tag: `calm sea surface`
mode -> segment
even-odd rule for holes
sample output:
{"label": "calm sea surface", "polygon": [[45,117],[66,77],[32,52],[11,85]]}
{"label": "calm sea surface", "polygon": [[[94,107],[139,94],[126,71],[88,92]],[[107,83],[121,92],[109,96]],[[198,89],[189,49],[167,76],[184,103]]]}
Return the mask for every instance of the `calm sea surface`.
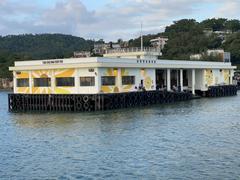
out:
{"label": "calm sea surface", "polygon": [[203,99],[169,105],[163,105],[141,108],[92,113],[64,114],[10,114],[7,110],[7,93],[0,91],[0,179],[114,179],[229,179],[240,179],[240,96],[215,99]]}

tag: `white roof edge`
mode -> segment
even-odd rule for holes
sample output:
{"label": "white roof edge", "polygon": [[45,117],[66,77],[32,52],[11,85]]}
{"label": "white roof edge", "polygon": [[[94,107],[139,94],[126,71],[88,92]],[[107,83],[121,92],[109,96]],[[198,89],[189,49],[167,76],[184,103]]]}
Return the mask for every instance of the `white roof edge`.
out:
{"label": "white roof edge", "polygon": [[[37,63],[41,63],[44,61],[49,61],[47,62],[54,61],[63,61],[63,63],[72,64],[72,63],[76,64],[77,63],[98,62],[102,62],[102,60],[111,60],[120,62],[122,61],[126,62],[127,61],[131,62],[132,61],[143,60],[147,61],[151,60],[152,61],[154,59],[139,59],[123,58],[119,58],[101,57],[91,57],[87,58],[74,58],[56,59],[48,59],[38,60],[20,61],[15,61],[15,66],[26,65],[26,64],[31,65],[31,63],[35,64]],[[162,62],[166,62],[177,63],[177,62],[182,64],[184,62],[187,64],[203,64],[201,63],[208,64],[232,64],[229,62],[230,63],[224,62],[204,61],[200,61],[184,60],[178,60],[162,59],[158,59],[154,61]]]}
{"label": "white roof edge", "polygon": [[20,71],[25,70],[23,71],[33,70],[56,69],[75,68],[117,68],[115,67],[122,68],[141,68],[160,69],[229,69],[233,70],[236,69],[236,66],[224,65],[211,65],[213,66],[205,65],[187,65],[181,64],[183,65],[177,64],[179,65],[169,64],[126,64],[120,63],[122,64],[110,63],[101,63],[97,62],[99,63],[71,64],[62,65],[60,64],[55,65],[33,66],[22,66],[10,67],[9,70],[12,71]]}
{"label": "white roof edge", "polygon": [[232,65],[231,63],[221,62],[202,61],[180,60],[172,60],[162,59],[158,60],[150,59],[136,59],[118,58],[96,57],[91,57],[89,58],[79,58],[57,59],[38,60],[24,61],[16,61],[15,63],[15,67],[10,67],[9,70],[12,71],[16,69],[25,69],[25,70],[29,68],[29,70],[39,68],[47,69],[52,68],[54,69],[58,67],[64,68],[65,66],[66,68],[73,67],[71,68],[78,67],[94,67],[92,66],[101,67],[107,67],[111,66],[116,67],[137,67],[135,68],[143,67],[141,68],[148,67],[156,68],[163,67],[171,67],[182,68],[186,67],[191,68],[207,68],[211,69],[218,68],[235,69],[238,67]]}
{"label": "white roof edge", "polygon": [[87,58],[71,58],[55,59],[51,59],[35,60],[20,61],[16,61],[14,62],[15,66],[21,66],[32,65],[36,64],[39,65],[43,63],[41,62],[49,62],[53,61],[55,62],[59,61],[59,62],[63,61],[63,63],[67,61],[71,62],[68,64],[77,63],[75,62],[82,63],[93,62],[97,62],[98,58],[99,57],[89,57]]}
{"label": "white roof edge", "polygon": [[204,64],[202,63],[207,64],[221,64],[221,65],[225,64],[232,65],[231,62],[224,62],[208,61],[198,61],[194,60],[196,61],[190,60],[179,60],[163,59],[155,59],[157,60],[151,59],[139,59],[123,58],[117,58],[103,57],[99,57],[98,60],[99,62],[103,62],[100,60],[112,60],[116,61],[116,60],[120,62],[121,61],[130,61],[128,62],[135,61],[136,63],[137,59],[139,61],[152,61],[165,62],[170,63],[168,62],[174,63],[178,63],[183,64],[185,62],[187,64]]}

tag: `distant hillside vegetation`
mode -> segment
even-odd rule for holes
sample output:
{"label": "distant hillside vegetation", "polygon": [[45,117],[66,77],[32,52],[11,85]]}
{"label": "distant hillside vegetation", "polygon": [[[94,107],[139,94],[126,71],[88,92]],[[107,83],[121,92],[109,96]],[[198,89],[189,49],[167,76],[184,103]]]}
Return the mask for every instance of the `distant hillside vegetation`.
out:
{"label": "distant hillside vegetation", "polygon": [[8,36],[0,37],[0,77],[8,77],[11,75],[8,71],[8,66],[13,65],[13,62],[17,60],[41,59],[54,58],[52,59],[59,58],[65,58],[73,56],[73,51],[86,50],[91,50],[93,47],[93,41],[87,40],[82,38],[69,35],[55,34],[46,34],[36,35],[28,34],[26,35],[12,35]]}
{"label": "distant hillside vegetation", "polygon": [[[175,22],[171,26],[166,27],[165,32],[161,33],[148,35],[144,36],[144,46],[150,46],[149,40],[156,37],[161,36],[165,36],[169,38],[169,40],[163,51],[163,58],[172,59],[189,59],[190,55],[193,54],[202,53],[208,49],[217,49],[222,48],[226,51],[231,52],[231,56],[233,64],[240,64],[240,20],[229,20],[222,18],[217,19],[209,19],[199,22],[193,19],[183,19]],[[136,46],[140,46],[140,36],[139,38],[130,40],[128,44],[132,47]]]}
{"label": "distant hillside vegetation", "polygon": [[[154,34],[144,36],[144,46],[151,46],[150,40],[159,36],[164,36],[169,38],[169,40],[163,51],[163,58],[172,59],[189,59],[191,54],[202,53],[209,49],[215,49],[222,48],[226,51],[231,52],[232,63],[236,65],[240,63],[240,20],[230,20],[222,18],[217,19],[209,19],[199,22],[193,19],[184,19],[174,22],[171,26],[166,27],[165,32]],[[11,77],[11,73],[8,71],[8,67],[12,65],[14,61],[18,60],[64,58],[73,56],[74,51],[93,50],[94,41],[86,40],[82,38],[69,35],[55,34],[48,34],[34,35],[28,34],[26,35],[13,35],[0,37],[0,77]],[[129,47],[140,47],[140,37],[138,38],[129,40]]]}

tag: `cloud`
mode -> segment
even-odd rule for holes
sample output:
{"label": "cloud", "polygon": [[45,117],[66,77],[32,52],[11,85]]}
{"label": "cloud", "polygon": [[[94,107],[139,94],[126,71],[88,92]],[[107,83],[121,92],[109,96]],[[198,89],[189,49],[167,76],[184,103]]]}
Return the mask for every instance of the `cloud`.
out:
{"label": "cloud", "polygon": [[3,17],[7,19],[19,19],[25,15],[29,17],[32,14],[38,12],[40,12],[41,8],[38,7],[36,3],[32,2],[24,4],[24,3],[15,4],[17,3],[9,0],[0,0],[0,13],[1,17]]}
{"label": "cloud", "polygon": [[[80,36],[87,38],[103,38],[109,40],[115,40],[119,38],[127,39],[128,38],[133,38],[139,35],[141,21],[144,23],[144,33],[155,33],[163,30],[166,25],[170,24],[173,20],[177,20],[184,17],[189,18],[196,18],[206,11],[209,4],[213,4],[218,8],[211,14],[214,16],[219,16],[219,15],[235,17],[240,16],[236,13],[240,6],[238,0],[229,1],[225,0],[202,0],[200,3],[199,0],[117,0],[112,0],[104,1],[106,4],[94,10],[90,10],[79,0],[59,0],[52,6],[45,7],[41,6],[36,1],[24,0],[26,1],[14,0],[0,0],[0,34],[4,35],[7,34],[32,33],[62,33]],[[19,1],[18,5],[16,7],[16,1]]]}
{"label": "cloud", "polygon": [[223,4],[218,10],[217,12],[217,16],[220,17],[224,17],[222,16],[229,18],[239,18],[239,17],[240,1],[236,0],[231,0],[233,1],[228,1],[224,3]]}

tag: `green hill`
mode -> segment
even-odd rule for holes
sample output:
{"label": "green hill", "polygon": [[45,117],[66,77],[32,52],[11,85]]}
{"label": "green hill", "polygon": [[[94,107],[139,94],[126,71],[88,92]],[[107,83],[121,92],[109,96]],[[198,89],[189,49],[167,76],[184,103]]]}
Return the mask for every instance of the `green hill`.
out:
{"label": "green hill", "polygon": [[[209,19],[199,22],[193,19],[183,19],[175,22],[166,28],[164,33],[152,34],[144,36],[144,46],[150,46],[150,40],[159,36],[164,36],[169,38],[169,40],[163,51],[163,58],[172,59],[189,59],[190,54],[202,53],[209,49],[215,49],[222,48],[226,51],[231,52],[232,60],[233,64],[236,65],[240,64],[240,20],[231,20],[221,18],[217,19]],[[14,61],[20,60],[39,59],[46,59],[65,58],[73,56],[73,51],[85,50],[89,50],[93,49],[94,41],[86,40],[82,38],[69,35],[55,34],[44,34],[36,35],[29,34],[25,35],[13,35],[0,37],[0,77],[11,77],[11,73],[8,71],[8,67],[12,65]],[[138,38],[129,40],[129,47],[140,47],[140,37]],[[227,32],[222,36],[221,32]],[[207,60],[216,60],[214,59],[210,59],[206,57]]]}
{"label": "green hill", "polygon": [[[193,19],[184,19],[174,22],[171,26],[166,27],[165,32],[156,34],[152,34],[144,36],[144,46],[150,46],[149,40],[156,37],[160,36],[164,36],[169,38],[169,40],[163,51],[163,58],[172,59],[189,59],[190,55],[193,54],[202,53],[209,49],[223,49],[228,52],[231,52],[231,57],[233,64],[240,64],[240,20],[229,20],[221,18],[219,19],[209,19],[199,22]],[[139,38],[130,40],[128,44],[132,47],[136,46],[140,47],[140,36]],[[210,56],[208,60],[211,60]]]}
{"label": "green hill", "polygon": [[11,75],[8,71],[8,66],[13,65],[13,62],[17,60],[41,59],[46,59],[65,58],[73,56],[73,51],[86,50],[91,50],[93,47],[93,41],[87,40],[82,38],[69,35],[55,34],[46,34],[36,35],[28,34],[26,35],[12,35],[8,36],[0,37],[0,77],[8,77]]}

